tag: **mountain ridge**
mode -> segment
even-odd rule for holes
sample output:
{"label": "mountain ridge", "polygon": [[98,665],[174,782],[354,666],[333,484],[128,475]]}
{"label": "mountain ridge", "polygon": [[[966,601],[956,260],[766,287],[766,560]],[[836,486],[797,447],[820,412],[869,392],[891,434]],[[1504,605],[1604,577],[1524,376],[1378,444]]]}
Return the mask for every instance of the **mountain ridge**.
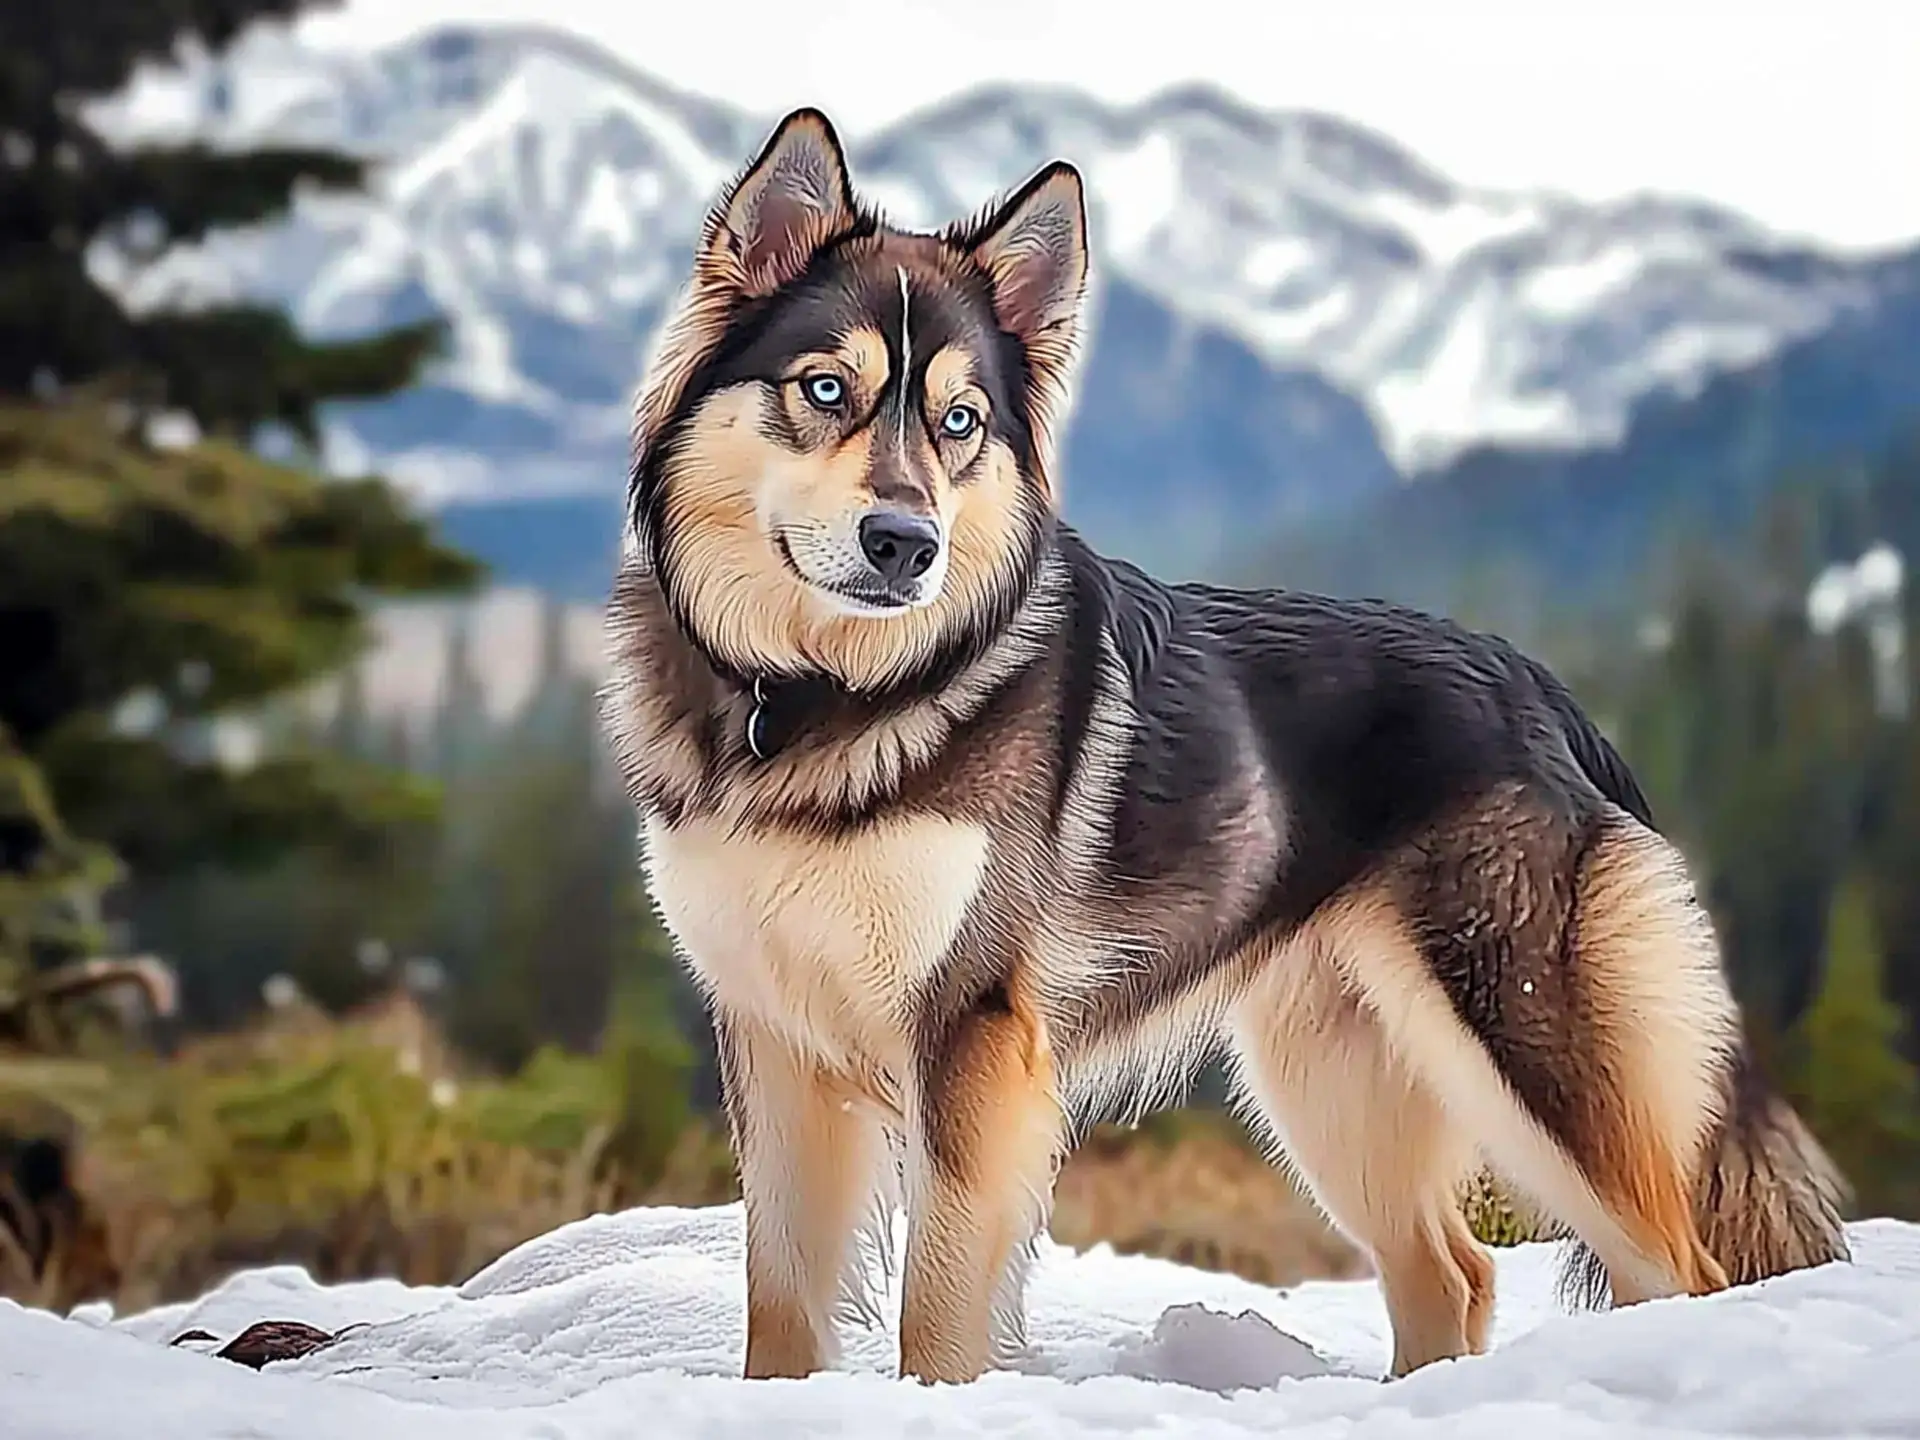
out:
{"label": "mountain ridge", "polygon": [[[899,222],[923,229],[972,212],[1057,154],[1087,175],[1096,262],[1089,351],[1062,447],[1069,513],[1094,539],[1176,570],[1210,565],[1220,535],[1359,524],[1408,480],[1434,484],[1490,448],[1577,459],[1629,446],[1642,411],[1704,394],[1715,381],[1872,318],[1887,301],[1879,277],[1920,249],[1844,257],[1701,201],[1648,195],[1589,205],[1549,192],[1506,193],[1459,185],[1390,137],[1321,112],[1261,110],[1210,84],[1182,83],[1119,107],[1066,88],[999,84],[935,102],[848,144],[857,186]],[[653,332],[681,285],[701,214],[774,122],[684,91],[578,37],[531,26],[444,26],[370,53],[321,50],[274,31],[142,80],[99,112],[108,133],[125,140],[191,135],[223,144],[289,139],[344,146],[381,162],[373,195],[302,202],[286,225],[217,239],[119,282],[141,304],[241,293],[283,301],[310,330],[332,334],[441,313],[452,323],[452,356],[424,385],[380,405],[343,407],[328,418],[328,459],[337,469],[383,469],[436,508],[569,496],[616,498],[624,477],[629,398]]]}

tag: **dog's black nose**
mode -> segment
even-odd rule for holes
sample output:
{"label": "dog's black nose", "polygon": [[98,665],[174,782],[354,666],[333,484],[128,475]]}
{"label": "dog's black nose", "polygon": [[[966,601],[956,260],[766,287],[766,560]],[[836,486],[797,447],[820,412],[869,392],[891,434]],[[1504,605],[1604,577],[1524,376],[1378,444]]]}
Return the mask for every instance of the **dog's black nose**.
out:
{"label": "dog's black nose", "polygon": [[858,528],[860,543],[866,557],[890,586],[899,586],[926,573],[939,555],[940,531],[932,521],[899,511],[879,510],[862,517]]}

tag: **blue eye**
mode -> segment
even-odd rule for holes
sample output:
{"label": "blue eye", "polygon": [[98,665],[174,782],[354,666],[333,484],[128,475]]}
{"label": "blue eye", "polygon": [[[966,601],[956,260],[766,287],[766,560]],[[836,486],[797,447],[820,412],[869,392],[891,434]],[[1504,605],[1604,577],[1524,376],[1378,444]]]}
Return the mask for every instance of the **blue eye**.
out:
{"label": "blue eye", "polygon": [[980,425],[980,417],[975,410],[965,405],[954,405],[942,416],[941,427],[943,434],[949,439],[962,440],[969,438]]}
{"label": "blue eye", "polygon": [[810,402],[821,409],[834,409],[840,406],[845,398],[845,386],[839,377],[824,373],[817,373],[803,378],[802,383],[803,390]]}

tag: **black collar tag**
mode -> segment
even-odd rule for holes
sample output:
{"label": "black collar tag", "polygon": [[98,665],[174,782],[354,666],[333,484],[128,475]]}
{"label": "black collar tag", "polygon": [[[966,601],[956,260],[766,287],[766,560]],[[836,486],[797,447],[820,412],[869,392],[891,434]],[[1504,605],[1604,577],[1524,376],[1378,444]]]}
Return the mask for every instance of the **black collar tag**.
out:
{"label": "black collar tag", "polygon": [[767,712],[768,704],[763,677],[755,677],[752,686],[752,706],[745,722],[745,738],[748,749],[755,759],[765,763],[771,759],[774,752],[767,744]]}
{"label": "black collar tag", "polygon": [[804,731],[838,713],[845,696],[833,683],[817,676],[781,677],[755,676],[748,688],[751,703],[746,718],[743,738],[749,754],[762,765],[772,760]]}

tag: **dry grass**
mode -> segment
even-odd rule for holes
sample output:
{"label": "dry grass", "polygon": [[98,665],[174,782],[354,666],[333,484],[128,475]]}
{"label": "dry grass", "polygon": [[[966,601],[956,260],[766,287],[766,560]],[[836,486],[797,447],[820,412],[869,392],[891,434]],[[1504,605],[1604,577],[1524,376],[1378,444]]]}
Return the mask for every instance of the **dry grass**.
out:
{"label": "dry grass", "polygon": [[[314,1014],[286,1016],[242,1034],[199,1042],[169,1063],[0,1060],[0,1123],[21,1113],[7,1096],[52,1098],[77,1139],[76,1211],[57,1218],[53,1263],[31,1274],[0,1237],[0,1295],[57,1309],[104,1297],[123,1312],[204,1292],[234,1270],[271,1263],[297,1263],[325,1282],[386,1275],[414,1284],[456,1284],[513,1246],[574,1219],[638,1204],[716,1204],[737,1196],[731,1158],[718,1127],[668,1107],[657,1115],[646,1078],[622,1091],[594,1059],[553,1057],[508,1081],[469,1074],[416,1014],[373,1009],[343,1024]],[[1221,1113],[1168,1111],[1133,1129],[1100,1128],[1066,1161],[1057,1184],[1052,1233],[1064,1245],[1158,1256],[1272,1285],[1367,1274],[1367,1263]],[[1496,1192],[1476,1186],[1465,1203],[1484,1239],[1524,1239],[1524,1228]],[[654,1135],[632,1147],[634,1124]]]}
{"label": "dry grass", "polygon": [[[37,1278],[0,1263],[0,1295],[62,1311],[83,1300],[110,1299],[121,1313],[201,1293],[235,1270],[278,1262],[300,1264],[324,1282],[388,1275],[412,1284],[456,1284],[514,1246],[568,1221],[632,1204],[720,1204],[737,1194],[723,1143],[710,1128],[689,1129],[658,1179],[637,1193],[596,1172],[584,1152],[566,1157],[471,1141],[453,1148],[429,1135],[397,1132],[390,1138],[413,1147],[405,1163],[393,1148],[358,1177],[242,1176],[228,1161],[198,1169],[198,1179],[160,1178],[150,1155],[96,1145],[87,1150],[78,1180],[87,1208],[56,1251],[55,1263]],[[1171,1116],[1142,1131],[1100,1131],[1066,1163],[1059,1180],[1052,1234],[1063,1244],[1159,1256],[1272,1284],[1365,1274],[1364,1261],[1225,1123],[1212,1116]]]}
{"label": "dry grass", "polygon": [[1345,1278],[1369,1273],[1365,1260],[1320,1215],[1286,1177],[1263,1159],[1232,1119],[1210,1112],[1183,1111],[1158,1114],[1136,1130],[1108,1126],[1094,1132],[1063,1167],[1056,1189],[1052,1234],[1057,1241],[1080,1249],[1105,1242],[1119,1252],[1159,1256],[1199,1268],[1234,1273],[1262,1284],[1286,1285],[1313,1278]]}
{"label": "dry grass", "polygon": [[692,1204],[724,1197],[732,1181],[726,1147],[712,1125],[676,1118],[641,1174],[624,1162],[621,1098],[597,1061],[560,1059],[505,1082],[459,1074],[456,1059],[416,1031],[390,1032],[384,1016],[345,1025],[301,1014],[193,1045],[168,1064],[125,1056],[103,1060],[0,1058],[0,1172],[5,1172],[5,1135],[59,1137],[71,1143],[71,1192],[32,1214],[34,1249],[51,1253],[43,1265],[0,1223],[0,1295],[56,1309],[105,1298],[123,1312],[201,1293],[237,1269],[272,1263],[298,1263],[324,1281],[391,1275],[413,1284],[454,1284],[513,1246],[570,1220],[635,1204]]}

